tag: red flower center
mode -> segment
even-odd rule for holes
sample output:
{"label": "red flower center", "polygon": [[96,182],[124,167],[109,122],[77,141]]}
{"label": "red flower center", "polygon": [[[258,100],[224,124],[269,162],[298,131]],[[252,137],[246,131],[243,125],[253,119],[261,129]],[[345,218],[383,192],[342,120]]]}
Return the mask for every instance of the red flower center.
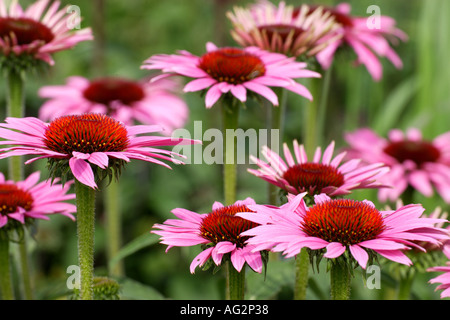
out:
{"label": "red flower center", "polygon": [[344,183],[344,176],[335,167],[328,165],[317,163],[304,163],[302,164],[298,164],[289,168],[284,172],[283,177],[291,186],[298,190],[299,193],[307,191],[312,194],[317,194],[321,193],[322,189],[329,186],[338,187],[342,186]]}
{"label": "red flower center", "polygon": [[372,206],[364,202],[345,199],[339,199],[337,200],[331,200],[323,203],[317,204],[310,208],[305,215],[301,229],[308,235],[312,237],[317,237],[329,242],[338,242],[344,245],[350,245],[357,244],[364,241],[374,239],[385,229],[383,218],[380,212]]}
{"label": "red flower center", "polygon": [[54,34],[48,27],[41,23],[32,19],[26,18],[0,18],[0,38],[6,38],[11,39],[11,34],[14,34],[18,45],[25,45],[33,43],[35,41],[42,41],[43,43],[47,43],[51,42],[54,38]]}
{"label": "red flower center", "polygon": [[431,143],[423,141],[410,141],[406,140],[406,141],[393,142],[384,148],[384,152],[389,155],[396,159],[401,163],[407,160],[411,160],[419,166],[427,162],[435,162],[439,159],[440,155],[440,150],[431,144]]}
{"label": "red flower center", "polygon": [[219,82],[227,82],[231,84],[241,84],[243,83],[264,75],[266,71],[264,64],[260,58],[244,51],[244,50],[236,48],[223,48],[206,54],[201,57],[199,67]]}
{"label": "red flower center", "polygon": [[237,213],[246,212],[254,212],[244,205],[230,205],[232,206],[223,207],[215,210],[207,215],[203,220],[200,229],[200,233],[202,237],[216,244],[222,241],[228,241],[234,243],[237,247],[241,248],[245,246],[245,242],[249,237],[241,237],[240,234],[245,231],[257,226],[258,224],[236,216]]}
{"label": "red flower center", "polygon": [[79,115],[64,116],[56,119],[50,123],[45,132],[45,144],[50,150],[71,155],[73,151],[84,153],[103,152],[119,152],[125,150],[128,145],[128,133],[124,125],[110,117],[99,114],[85,114]]}
{"label": "red flower center", "polygon": [[17,186],[9,184],[0,184],[0,214],[4,215],[16,212],[19,207],[24,209],[28,211],[32,208],[33,200],[32,196],[27,192],[20,189]]}
{"label": "red flower center", "polygon": [[91,101],[108,106],[112,101],[119,101],[125,105],[129,105],[143,99],[145,95],[143,88],[136,82],[118,78],[103,78],[92,81],[88,87],[84,90],[83,94],[85,98]]}

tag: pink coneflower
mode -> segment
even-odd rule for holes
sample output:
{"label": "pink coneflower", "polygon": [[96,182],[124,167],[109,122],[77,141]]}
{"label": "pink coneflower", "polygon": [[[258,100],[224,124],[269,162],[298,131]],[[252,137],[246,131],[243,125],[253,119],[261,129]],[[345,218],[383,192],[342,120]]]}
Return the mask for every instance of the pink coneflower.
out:
{"label": "pink coneflower", "polygon": [[40,97],[48,99],[39,110],[39,119],[46,121],[53,120],[61,116],[88,113],[101,113],[106,114],[128,125],[132,125],[136,122],[147,125],[157,124],[163,126],[166,134],[170,134],[173,130],[184,126],[188,117],[189,111],[185,102],[176,93],[179,87],[178,82],[171,79],[162,79],[152,82],[146,81],[136,81],[120,77],[108,77],[89,80],[80,76],[72,76],[67,79],[66,85],[46,86],[39,90]]}
{"label": "pink coneflower", "polygon": [[37,118],[7,118],[6,123],[0,124],[0,137],[6,140],[0,142],[1,145],[12,145],[12,147],[0,149],[0,158],[22,155],[32,155],[39,156],[25,162],[29,163],[38,159],[48,158],[52,168],[65,172],[70,171],[78,181],[92,188],[97,188],[96,176],[91,165],[104,169],[120,171],[121,166],[132,159],[137,159],[170,167],[159,159],[167,160],[176,163],[180,163],[172,158],[173,152],[156,148],[163,146],[171,146],[187,143],[197,143],[197,141],[175,138],[152,136],[137,136],[141,134],[153,133],[160,130],[160,126],[147,126],[143,125],[131,126],[126,126],[120,122],[108,116],[100,114],[84,114],[59,117],[48,124]]}
{"label": "pink coneflower", "polygon": [[349,194],[353,189],[374,188],[384,187],[376,180],[389,170],[383,163],[377,163],[365,166],[359,166],[360,160],[354,159],[344,163],[341,163],[345,155],[345,152],[339,154],[333,158],[335,143],[331,143],[322,154],[321,147],[317,148],[313,159],[309,162],[303,145],[299,145],[294,139],[294,157],[285,143],[284,146],[285,161],[277,154],[267,147],[263,148],[262,153],[269,163],[263,161],[254,157],[250,158],[259,166],[259,169],[248,169],[249,172],[282,189],[288,193],[296,195],[300,193],[306,192],[311,196],[315,194],[325,193],[332,197]]}
{"label": "pink coneflower", "polygon": [[195,79],[187,84],[184,88],[184,92],[193,92],[208,89],[205,98],[206,107],[210,108],[219,100],[222,95],[229,93],[234,97],[242,102],[247,101],[247,90],[268,99],[274,105],[278,105],[278,97],[270,87],[281,87],[294,92],[308,99],[312,99],[311,94],[306,87],[293,80],[299,78],[321,77],[318,73],[305,69],[308,64],[296,62],[282,54],[268,52],[255,47],[239,48],[228,47],[220,48],[209,42],[206,47],[208,52],[200,57],[185,51],[180,52],[176,55],[155,55],[146,60],[141,68],[153,70],[160,70],[164,73],[163,77],[170,75],[179,75]]}
{"label": "pink coneflower", "polygon": [[[63,186],[55,181],[51,184],[49,181],[39,182],[40,176],[40,172],[35,172],[22,181],[5,180],[4,174],[0,173],[0,229],[8,229],[10,224],[12,224],[16,221],[23,225],[35,219],[40,219],[49,220],[49,215],[56,214],[61,214],[75,220],[72,214],[77,211],[75,205],[64,201],[74,199],[76,195],[68,193],[71,183],[67,183]],[[13,225],[11,228],[16,229]]]}
{"label": "pink coneflower", "polygon": [[228,12],[227,15],[231,21],[234,28],[231,33],[236,42],[245,47],[250,46],[255,46],[268,51],[277,52],[296,57],[303,56],[307,58],[314,56],[341,37],[339,33],[334,31],[340,27],[336,22],[333,16],[328,11],[324,11],[321,7],[313,9],[307,5],[303,5],[299,8],[294,8],[294,6],[288,5],[283,1],[276,6],[268,1],[261,1],[247,8],[235,7],[233,12]]}
{"label": "pink coneflower", "polygon": [[38,60],[42,60],[51,65],[55,64],[50,54],[71,48],[80,42],[93,39],[92,33],[90,28],[86,28],[75,30],[70,29],[75,23],[76,13],[68,14],[67,7],[59,10],[60,2],[55,0],[49,7],[44,16],[45,10],[50,1],[48,0],[39,0],[30,5],[27,9],[23,10],[17,0],[10,3],[8,8],[4,0],[0,0],[0,49],[3,55],[8,56],[13,55],[17,56],[28,55]]}
{"label": "pink coneflower", "polygon": [[433,186],[447,203],[450,203],[450,133],[445,133],[430,141],[423,139],[422,134],[418,129],[410,129],[405,133],[397,129],[389,131],[387,140],[381,137],[369,128],[358,130],[352,133],[346,133],[345,138],[349,145],[348,152],[348,158],[360,158],[367,163],[382,162],[391,168],[389,173],[383,176],[380,180],[385,184],[394,187],[379,190],[379,200],[395,202],[405,191],[410,186],[427,197],[433,196]]}
{"label": "pink coneflower", "polygon": [[242,237],[241,233],[258,225],[235,215],[239,213],[244,212],[252,212],[247,207],[256,204],[253,199],[248,198],[242,201],[237,201],[233,204],[229,206],[225,206],[219,202],[215,202],[210,213],[202,214],[179,208],[173,210],[172,213],[180,219],[169,219],[163,224],[158,224],[154,225],[154,229],[161,229],[151,232],[162,236],[161,243],[168,245],[167,251],[173,247],[182,247],[200,245],[206,245],[209,247],[201,252],[192,262],[190,268],[191,273],[194,273],[196,268],[203,265],[211,258],[216,265],[220,265],[225,255],[229,255],[229,259],[236,270],[240,272],[246,262],[255,272],[261,272],[263,263],[259,252],[252,252],[253,246],[246,245],[245,241],[249,237]]}
{"label": "pink coneflower", "polygon": [[[406,34],[396,27],[396,23],[394,19],[386,16],[374,17],[356,17],[350,15],[351,7],[348,3],[343,3],[333,8],[324,8],[325,12],[330,13],[341,26],[335,32],[343,36],[338,41],[334,41],[317,55],[317,59],[323,68],[327,69],[331,66],[335,54],[338,49],[344,46],[348,46],[352,48],[357,56],[357,62],[365,65],[368,71],[374,80],[378,81],[382,78],[383,70],[379,57],[385,57],[398,69],[403,67],[402,61],[395,51],[391,48],[390,43],[398,44],[399,40],[406,41],[408,38]],[[379,20],[372,23],[371,18]]]}
{"label": "pink coneflower", "polygon": [[250,236],[246,244],[255,246],[255,250],[272,250],[276,252],[282,252],[287,257],[297,256],[302,248],[308,248],[312,250],[319,250],[326,249],[324,257],[332,259],[340,257],[348,250],[357,262],[364,270],[375,252],[388,259],[402,264],[411,265],[410,259],[402,251],[419,247],[413,241],[424,241],[435,243],[448,238],[447,231],[433,226],[441,220],[421,217],[425,209],[420,205],[408,205],[394,211],[378,211],[371,201],[358,201],[347,199],[332,199],[324,194],[315,196],[315,204],[309,209],[303,201],[304,193],[290,199],[288,203],[280,208],[263,206],[248,206],[254,213],[240,213],[238,216],[262,225],[242,233],[242,236]]}

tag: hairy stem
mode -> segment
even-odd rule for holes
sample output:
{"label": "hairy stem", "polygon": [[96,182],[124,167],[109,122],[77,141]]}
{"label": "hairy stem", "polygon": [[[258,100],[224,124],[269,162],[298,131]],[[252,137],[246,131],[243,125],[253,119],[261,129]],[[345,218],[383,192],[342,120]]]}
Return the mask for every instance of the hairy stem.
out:
{"label": "hairy stem", "polygon": [[2,300],[14,300],[14,295],[11,277],[10,263],[9,242],[8,237],[3,237],[0,233],[0,288],[2,295]]}
{"label": "hairy stem", "polygon": [[239,106],[231,99],[224,98],[222,103],[223,129],[225,148],[223,156],[224,158],[223,170],[224,196],[225,205],[232,205],[236,200],[237,176],[237,165],[236,152],[237,150],[235,138],[235,131],[238,126],[239,110]]}
{"label": "hairy stem", "polygon": [[230,261],[228,261],[227,266],[227,289],[226,296],[227,300],[244,300],[245,292],[245,265],[240,272],[236,270]]}
{"label": "hairy stem", "polygon": [[77,212],[78,251],[78,256],[80,271],[80,300],[93,300],[93,294],[94,262],[94,246],[95,224],[95,190],[87,186],[76,180],[75,185]]}

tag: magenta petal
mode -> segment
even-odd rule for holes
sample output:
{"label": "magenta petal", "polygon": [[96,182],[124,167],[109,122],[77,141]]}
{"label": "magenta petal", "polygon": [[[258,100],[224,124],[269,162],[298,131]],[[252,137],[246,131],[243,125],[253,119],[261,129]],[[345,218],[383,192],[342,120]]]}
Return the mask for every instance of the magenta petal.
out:
{"label": "magenta petal", "polygon": [[241,272],[242,268],[243,267],[245,263],[245,259],[244,256],[245,254],[243,249],[235,249],[231,254],[231,261],[235,269],[239,272]]}
{"label": "magenta petal", "polygon": [[105,153],[99,152],[95,152],[91,154],[88,161],[98,166],[103,169],[106,169],[108,166],[108,162],[109,158],[108,157]]}
{"label": "magenta petal", "polygon": [[327,251],[324,257],[329,258],[336,258],[343,254],[345,251],[346,247],[341,244],[342,243],[333,242],[326,246]]}
{"label": "magenta petal", "polygon": [[366,269],[367,263],[369,258],[368,254],[364,249],[357,245],[351,245],[350,244],[349,249],[352,255],[355,259],[360,265],[363,269]]}
{"label": "magenta petal", "polygon": [[211,247],[203,251],[195,257],[190,266],[190,270],[191,274],[194,274],[197,266],[201,266],[205,264],[206,261],[210,258],[212,250],[215,248]]}
{"label": "magenta petal", "polygon": [[95,182],[94,174],[89,164],[83,160],[74,157],[69,160],[69,165],[74,176],[78,181],[94,189],[97,189],[97,186]]}

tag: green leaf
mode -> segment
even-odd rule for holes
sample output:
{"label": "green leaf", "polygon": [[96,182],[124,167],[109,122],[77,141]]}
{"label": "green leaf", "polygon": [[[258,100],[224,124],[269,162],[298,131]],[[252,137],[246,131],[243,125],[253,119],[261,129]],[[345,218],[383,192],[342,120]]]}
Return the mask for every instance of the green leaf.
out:
{"label": "green leaf", "polygon": [[123,247],[109,262],[110,267],[112,267],[119,261],[148,246],[150,246],[158,242],[160,239],[158,235],[150,233],[145,233],[130,242]]}
{"label": "green leaf", "polygon": [[270,261],[268,264],[267,271],[264,280],[264,274],[254,273],[247,273],[247,288],[246,299],[253,300],[262,300],[274,298],[276,294],[280,292],[284,286],[293,286],[294,280],[294,271],[293,261],[282,260],[278,261]]}
{"label": "green leaf", "polygon": [[152,287],[146,285],[132,279],[128,278],[123,278],[118,281],[121,287],[120,292],[120,300],[161,300],[165,297],[158,291]]}

